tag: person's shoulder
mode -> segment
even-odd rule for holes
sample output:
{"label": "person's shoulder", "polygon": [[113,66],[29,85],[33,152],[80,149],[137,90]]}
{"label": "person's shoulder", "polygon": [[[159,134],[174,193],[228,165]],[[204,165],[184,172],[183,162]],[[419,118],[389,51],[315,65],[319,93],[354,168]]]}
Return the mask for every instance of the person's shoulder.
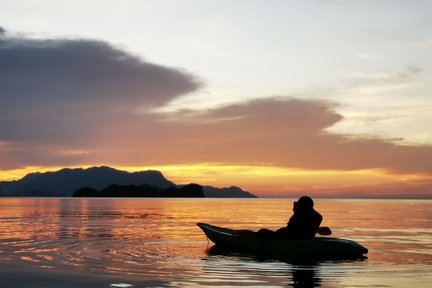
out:
{"label": "person's shoulder", "polygon": [[313,208],[313,213],[317,216],[315,217],[320,217],[322,220],[322,215],[317,211],[314,209]]}

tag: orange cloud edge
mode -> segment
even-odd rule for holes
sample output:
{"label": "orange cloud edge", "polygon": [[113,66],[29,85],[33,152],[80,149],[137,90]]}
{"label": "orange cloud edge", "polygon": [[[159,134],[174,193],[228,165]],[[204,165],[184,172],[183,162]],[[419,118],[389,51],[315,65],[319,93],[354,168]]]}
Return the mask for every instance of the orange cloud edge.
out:
{"label": "orange cloud edge", "polygon": [[[316,197],[359,198],[432,198],[432,191],[431,187],[432,179],[431,175],[411,174],[394,174],[384,170],[378,169],[348,170],[312,170],[274,166],[265,164],[261,165],[253,165],[241,164],[237,165],[220,163],[194,163],[190,164],[183,164],[132,166],[105,165],[121,170],[132,172],[148,170],[160,170],[166,178],[178,184],[195,183],[220,187],[238,186],[260,197],[296,197],[307,194]],[[17,180],[29,173],[38,172],[57,171],[64,167],[39,167],[33,166],[19,169],[0,171],[0,181]],[[82,165],[68,168],[85,168],[104,165]]]}

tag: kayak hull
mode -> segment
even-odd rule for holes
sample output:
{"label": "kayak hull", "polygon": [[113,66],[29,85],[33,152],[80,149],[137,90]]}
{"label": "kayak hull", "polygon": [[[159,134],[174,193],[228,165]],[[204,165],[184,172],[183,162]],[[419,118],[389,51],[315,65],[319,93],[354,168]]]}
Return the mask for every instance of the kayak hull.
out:
{"label": "kayak hull", "polygon": [[204,223],[196,223],[203,231],[208,238],[219,247],[227,248],[240,251],[246,251],[258,255],[263,256],[293,259],[339,260],[346,259],[365,259],[368,252],[366,248],[351,240],[345,239],[325,237],[318,237],[311,239],[286,239],[263,237],[256,237],[256,232],[241,230],[235,230],[216,226]]}

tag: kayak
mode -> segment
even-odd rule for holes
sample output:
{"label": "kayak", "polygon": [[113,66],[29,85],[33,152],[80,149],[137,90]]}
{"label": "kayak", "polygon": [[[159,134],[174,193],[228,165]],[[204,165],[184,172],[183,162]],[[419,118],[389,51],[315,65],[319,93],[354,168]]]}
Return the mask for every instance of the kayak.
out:
{"label": "kayak", "polygon": [[203,223],[196,223],[203,231],[208,238],[218,247],[227,248],[232,250],[250,252],[256,255],[292,259],[336,260],[355,259],[365,259],[368,249],[351,240],[338,238],[324,237],[316,237],[312,239],[297,239],[271,238],[262,236],[258,236],[256,232],[245,230],[235,230]]}

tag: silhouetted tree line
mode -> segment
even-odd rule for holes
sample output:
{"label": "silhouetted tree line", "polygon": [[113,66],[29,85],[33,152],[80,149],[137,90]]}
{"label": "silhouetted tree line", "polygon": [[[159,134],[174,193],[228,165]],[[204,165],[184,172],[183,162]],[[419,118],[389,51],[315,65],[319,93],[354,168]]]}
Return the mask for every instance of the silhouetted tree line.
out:
{"label": "silhouetted tree line", "polygon": [[87,187],[83,187],[75,191],[72,196],[75,197],[204,197],[203,187],[200,185],[191,183],[191,184],[186,185],[178,188],[173,186],[165,189],[154,186],[146,184],[138,185],[121,185],[113,184],[99,191],[93,188]]}

